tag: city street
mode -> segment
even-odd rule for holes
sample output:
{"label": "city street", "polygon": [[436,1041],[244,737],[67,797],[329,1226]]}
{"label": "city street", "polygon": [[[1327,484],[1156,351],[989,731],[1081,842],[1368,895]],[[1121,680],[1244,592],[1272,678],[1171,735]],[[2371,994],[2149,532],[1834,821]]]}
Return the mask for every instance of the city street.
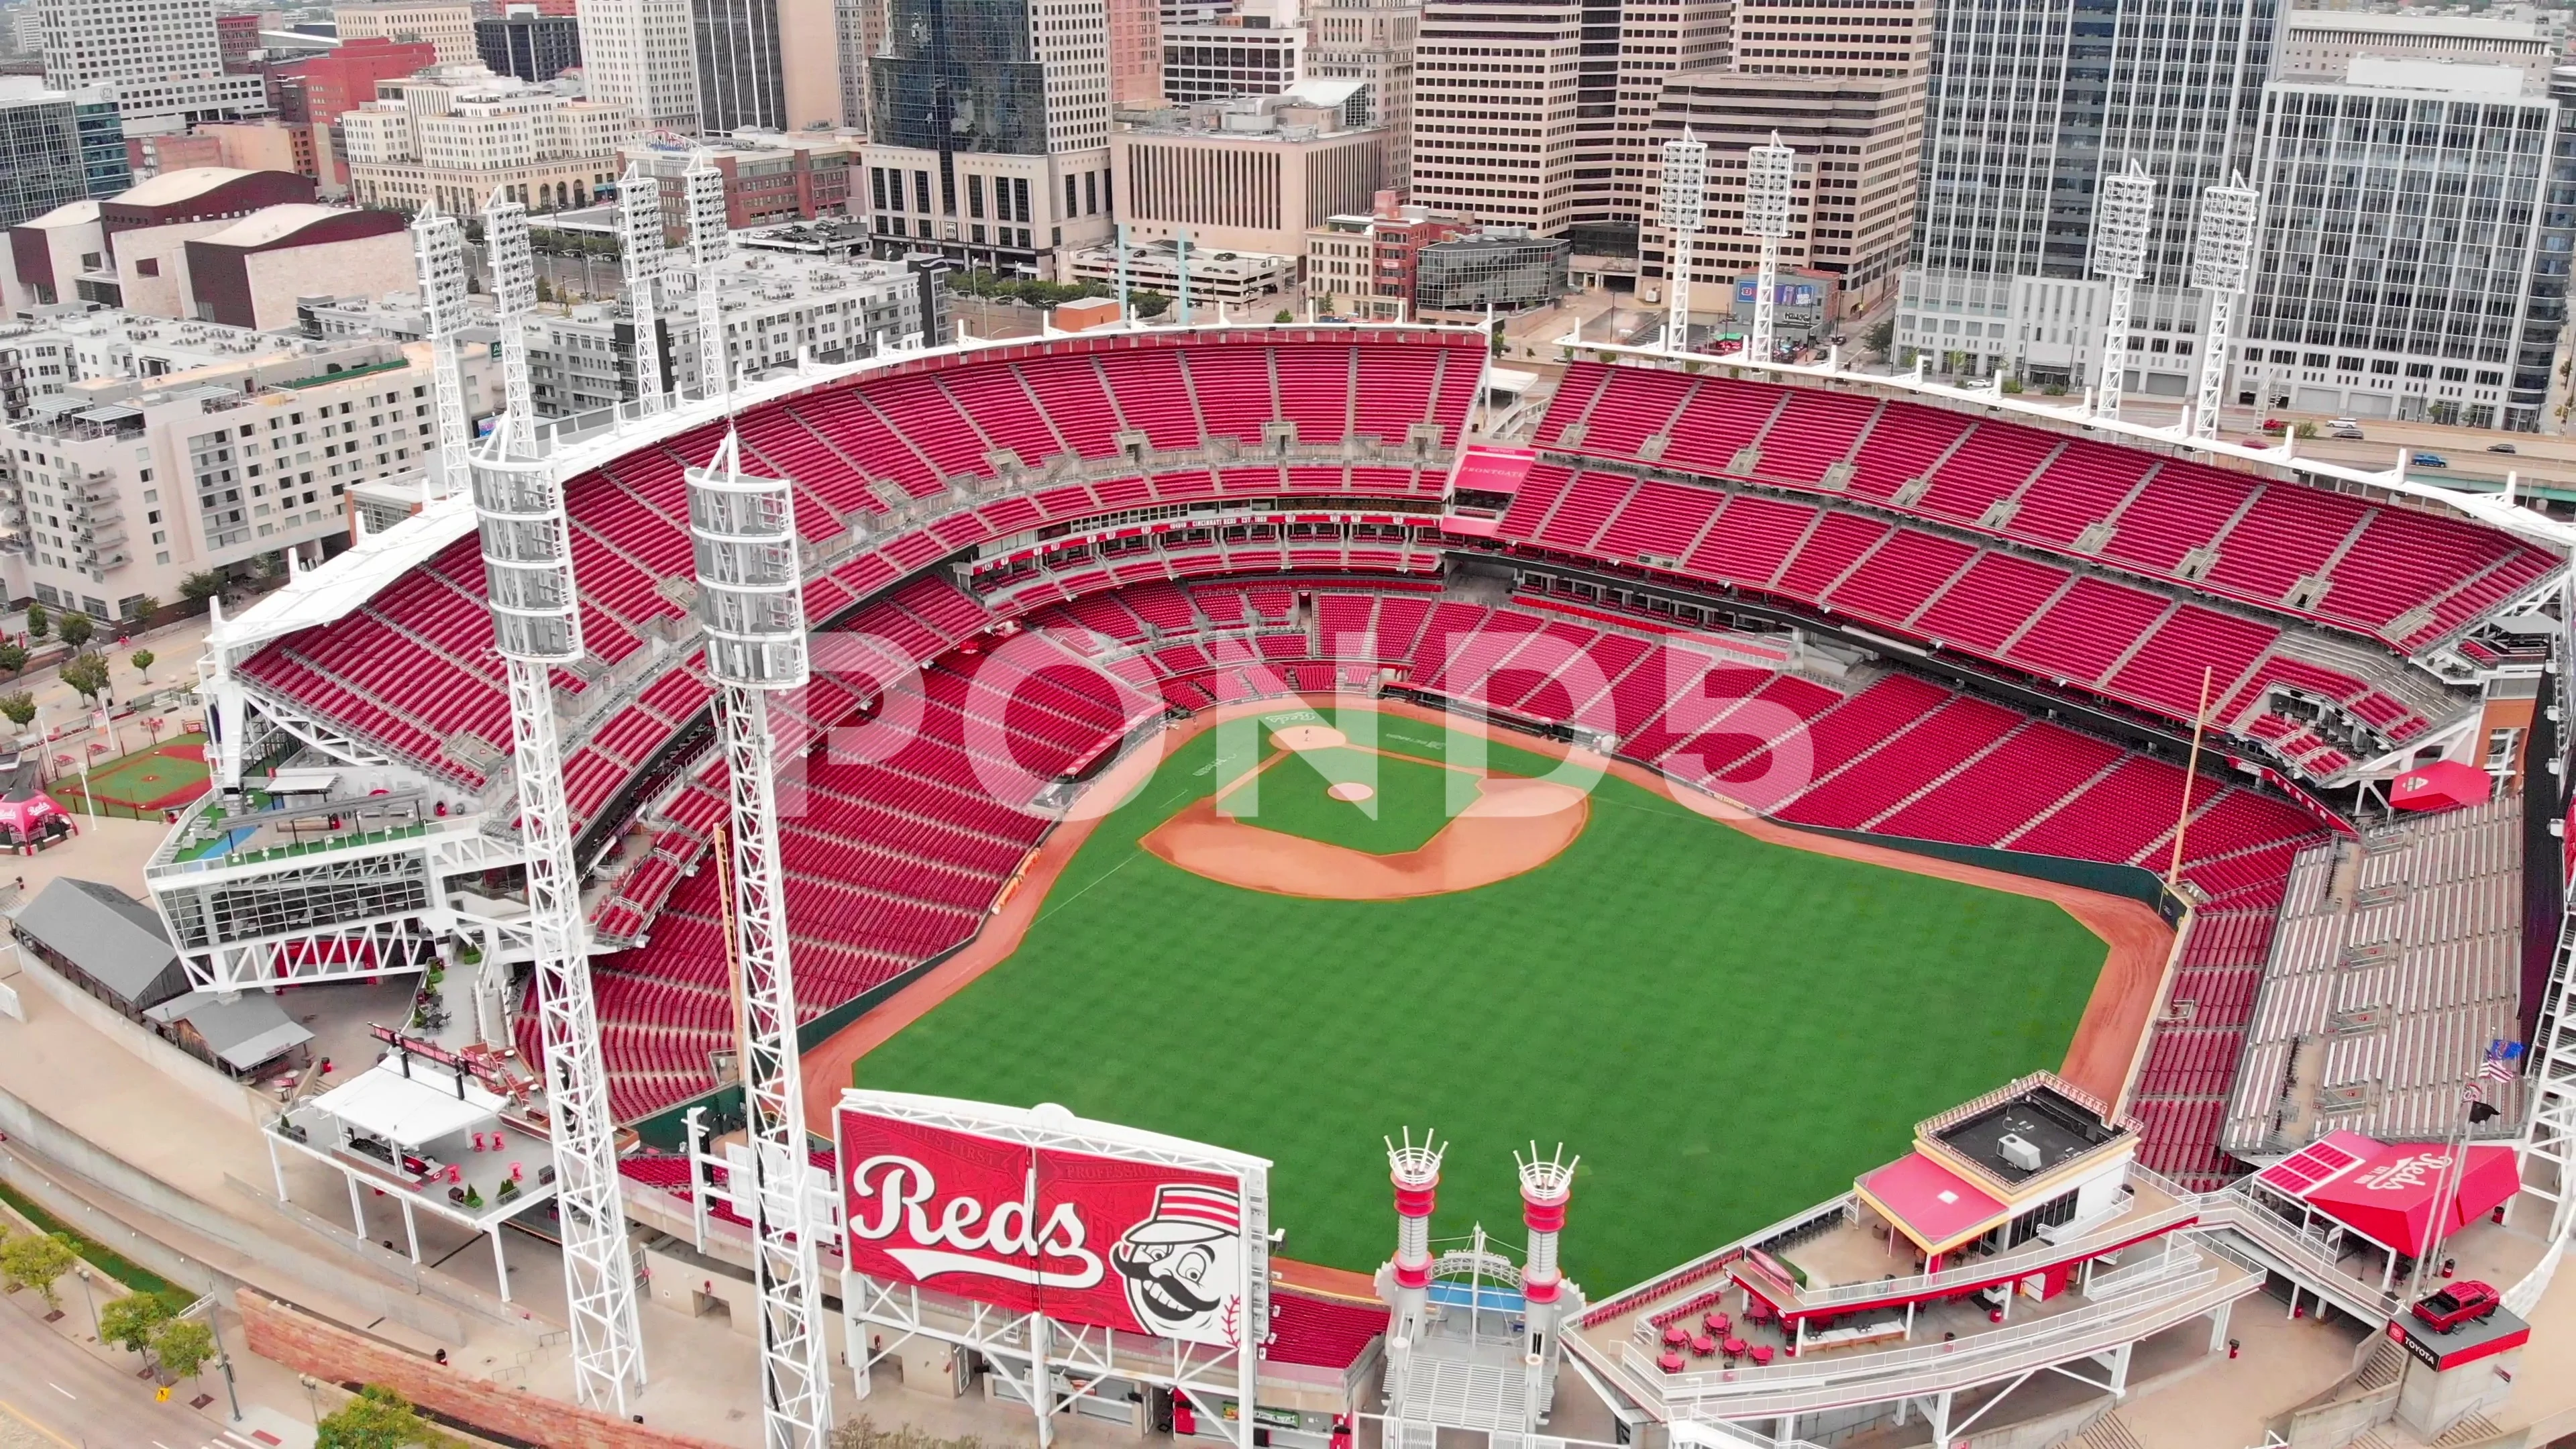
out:
{"label": "city street", "polygon": [[[265,1426],[276,1415],[260,1414],[261,1429],[229,1427],[221,1378],[211,1368],[199,1385],[182,1380],[167,1403],[155,1402],[153,1384],[113,1362],[93,1347],[75,1343],[39,1317],[42,1301],[29,1291],[0,1302],[0,1444],[16,1449],[7,1437],[10,1418],[34,1430],[34,1443],[92,1449],[272,1449],[294,1441]],[[65,1323],[79,1322],[86,1329],[79,1283],[64,1279]],[[187,1402],[202,1392],[214,1395],[206,1413],[190,1409]],[[310,1442],[311,1429],[305,1428],[301,1442]]]}

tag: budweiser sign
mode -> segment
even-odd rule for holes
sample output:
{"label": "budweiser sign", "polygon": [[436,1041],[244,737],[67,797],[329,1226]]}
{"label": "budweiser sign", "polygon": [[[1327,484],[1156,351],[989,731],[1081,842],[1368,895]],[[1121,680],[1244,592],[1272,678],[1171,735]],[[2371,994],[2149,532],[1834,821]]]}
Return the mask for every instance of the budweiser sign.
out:
{"label": "budweiser sign", "polygon": [[1071,1322],[1218,1345],[1239,1343],[1248,1281],[1240,1183],[1233,1177],[1130,1159],[1043,1147],[884,1115],[845,1105],[839,1114],[838,1141],[849,1265],[858,1272]]}

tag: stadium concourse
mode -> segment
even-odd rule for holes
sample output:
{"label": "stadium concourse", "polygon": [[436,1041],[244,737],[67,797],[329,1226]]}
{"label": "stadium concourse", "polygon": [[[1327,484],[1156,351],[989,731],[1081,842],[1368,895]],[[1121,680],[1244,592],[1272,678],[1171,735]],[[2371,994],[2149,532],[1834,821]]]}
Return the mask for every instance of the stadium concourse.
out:
{"label": "stadium concourse", "polygon": [[[2344,824],[2324,803],[2374,763],[2475,713],[2458,680],[2498,646],[2479,629],[2557,568],[2543,548],[2462,519],[1914,401],[1645,367],[1572,363],[1525,454],[1451,486],[1482,363],[1473,335],[1384,329],[1255,329],[1064,339],[907,360],[755,404],[738,418],[746,465],[795,480],[816,630],[858,636],[789,707],[811,746],[784,835],[801,1009],[818,1017],[880,989],[970,937],[1049,822],[1030,802],[1170,709],[1375,681],[1584,732],[1620,755],[1794,823],[2160,869],[2183,828],[2182,871],[2200,905],[2173,995],[2200,1009],[2157,1039],[2138,1101],[2151,1166],[2199,1182],[2227,1171],[2215,1141],[2231,1073],[2176,1069],[2226,1055],[2244,1021],[2293,855]],[[643,1120],[704,1093],[731,1034],[712,872],[697,870],[723,805],[701,661],[688,647],[684,468],[707,461],[724,428],[709,422],[604,456],[567,489],[589,660],[556,676],[584,857],[640,828],[599,895],[597,980],[618,1117]],[[227,661],[245,697],[478,798],[506,788],[507,707],[471,538],[458,537],[329,622],[260,641]],[[2221,748],[2261,771],[2199,775],[2186,813],[2177,755],[2207,669]],[[820,748],[828,731],[872,720],[898,697],[919,727],[883,759]],[[1873,649],[1861,667],[1804,668],[1778,646],[1789,632]],[[1507,597],[1464,603],[1446,585],[1478,564],[1506,569]],[[1769,768],[1791,730],[1813,751],[1804,779]]]}

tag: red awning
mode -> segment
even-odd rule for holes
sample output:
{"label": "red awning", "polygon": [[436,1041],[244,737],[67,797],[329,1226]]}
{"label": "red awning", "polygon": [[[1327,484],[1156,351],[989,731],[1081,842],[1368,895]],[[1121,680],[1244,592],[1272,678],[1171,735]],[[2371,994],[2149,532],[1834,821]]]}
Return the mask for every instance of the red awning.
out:
{"label": "red awning", "polygon": [[2520,1188],[2519,1169],[2511,1147],[2481,1145],[2468,1148],[2465,1169],[2457,1167],[2443,1144],[2382,1144],[2349,1132],[2338,1132],[2257,1175],[2259,1184],[2303,1201],[2318,1212],[2378,1243],[2409,1255],[2420,1254],[2432,1239],[2436,1197],[2448,1202],[2440,1235],[2446,1237],[2509,1200]]}
{"label": "red awning", "polygon": [[2484,771],[2463,762],[2443,760],[2425,765],[2397,776],[2390,786],[2389,799],[2394,808],[2410,810],[2438,810],[2485,803],[2491,798],[2495,780]]}
{"label": "red awning", "polygon": [[1516,494],[1537,459],[1536,451],[1474,444],[1464,450],[1453,478],[1454,487],[1489,493]]}
{"label": "red awning", "polygon": [[1926,1252],[1940,1252],[1984,1230],[2006,1214],[2007,1205],[1918,1151],[1863,1176],[1855,1184],[1860,1194]]}

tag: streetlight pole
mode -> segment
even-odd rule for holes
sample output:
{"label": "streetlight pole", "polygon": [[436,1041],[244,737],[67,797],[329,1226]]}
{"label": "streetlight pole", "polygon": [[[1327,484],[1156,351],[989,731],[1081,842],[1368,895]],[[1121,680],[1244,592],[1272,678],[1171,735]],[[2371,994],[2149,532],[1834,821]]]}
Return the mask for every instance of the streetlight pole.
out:
{"label": "streetlight pole", "polygon": [[87,1265],[76,1268],[76,1276],[83,1285],[85,1301],[93,1322],[93,1338],[96,1339],[100,1331],[97,1311],[92,1286],[92,1274]]}

